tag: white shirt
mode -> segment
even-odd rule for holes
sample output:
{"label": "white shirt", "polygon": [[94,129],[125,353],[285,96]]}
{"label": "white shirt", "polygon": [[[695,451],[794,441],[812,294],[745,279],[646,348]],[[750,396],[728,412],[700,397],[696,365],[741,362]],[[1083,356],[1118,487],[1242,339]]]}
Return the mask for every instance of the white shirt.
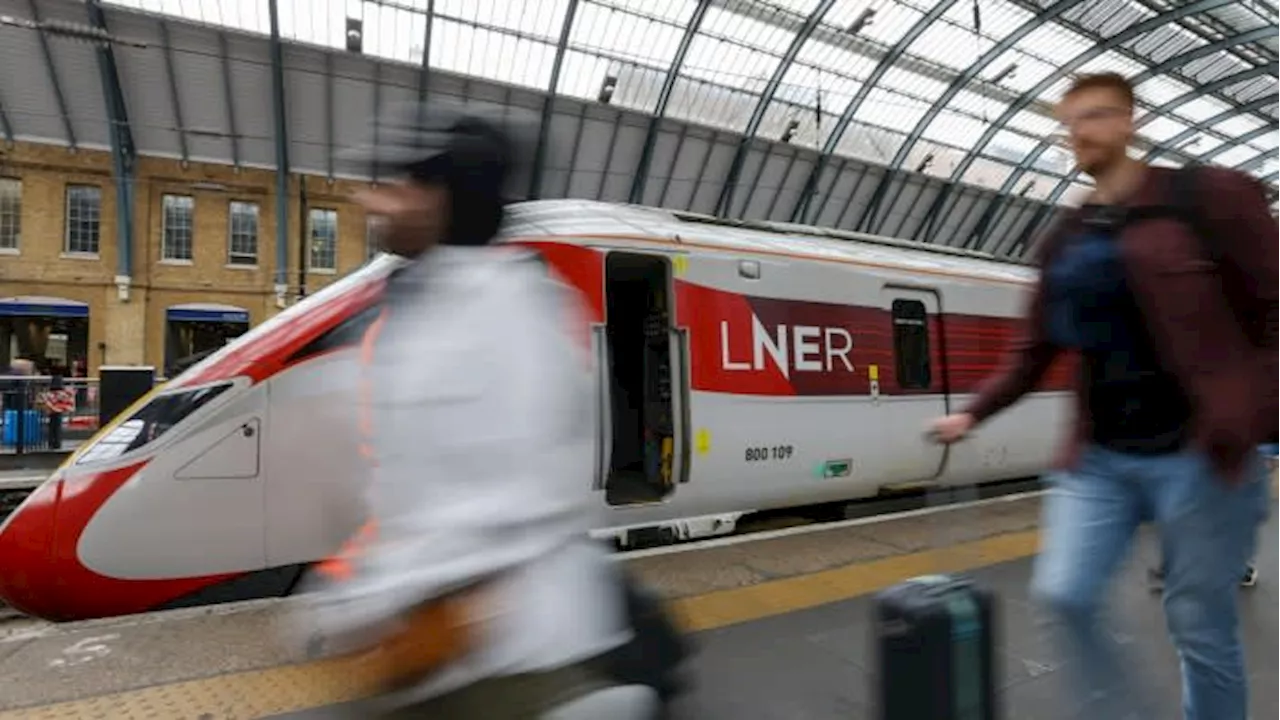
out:
{"label": "white shirt", "polygon": [[371,366],[373,437],[376,464],[367,502],[378,525],[378,543],[360,559],[355,579],[321,592],[311,617],[336,644],[364,640],[409,607],[484,579],[495,579],[490,622],[478,652],[396,700],[418,700],[490,676],[554,667],[599,654],[629,639],[611,557],[587,534],[596,524],[597,501],[593,496],[597,413],[593,397],[591,357],[574,332],[584,321],[579,297],[523,251],[492,247],[439,247],[400,273],[388,290],[388,315],[375,344]]}

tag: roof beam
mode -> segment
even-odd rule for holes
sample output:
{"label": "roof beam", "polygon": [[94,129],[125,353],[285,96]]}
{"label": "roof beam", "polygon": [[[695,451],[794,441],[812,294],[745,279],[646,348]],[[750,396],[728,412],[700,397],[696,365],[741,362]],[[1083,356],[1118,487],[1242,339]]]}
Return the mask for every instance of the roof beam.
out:
{"label": "roof beam", "polygon": [[[372,118],[379,118],[382,85],[381,80],[381,73],[382,63],[374,61],[373,67],[372,90],[370,112]],[[372,142],[375,149],[380,147],[380,132],[382,123],[376,121],[372,123]],[[380,162],[370,163],[371,180],[374,184],[378,183],[380,178],[379,171]]]}
{"label": "roof beam", "polygon": [[934,7],[916,22],[888,52],[884,54],[867,80],[860,85],[856,94],[846,107],[827,139],[808,177],[790,217],[791,222],[802,222],[826,164],[833,155],[848,126],[872,89],[878,86],[883,75],[898,63],[909,46],[958,0],[937,0]]}
{"label": "roof beam", "polygon": [[[890,165],[895,168],[900,166],[925,131],[961,90],[973,90],[990,84],[981,82],[972,89],[968,87],[990,63],[1003,55],[1029,34],[1085,1],[1081,0],[1060,0],[1051,6],[1041,11],[1008,34],[978,58],[961,74],[952,78],[948,88],[926,112],[916,124],[899,147]],[[866,210],[874,210],[879,198],[887,188],[887,183],[894,173],[886,173],[874,192]],[[954,187],[957,176],[953,176],[951,185],[935,200],[935,205],[944,201]]]}
{"label": "roof beam", "polygon": [[558,92],[558,83],[568,42],[575,18],[578,0],[569,0],[554,58],[548,92],[543,104],[536,147],[532,167],[528,197],[533,201],[540,197],[542,177],[544,169],[549,129],[552,119],[554,103]]}
{"label": "roof beam", "polygon": [[[1147,112],[1135,125],[1135,129],[1144,126],[1159,117],[1200,97],[1261,75],[1277,73],[1277,63],[1273,62],[1268,65],[1255,67],[1223,78],[1207,85],[1196,88],[1166,103]],[[1248,33],[1223,40],[1210,46],[1203,46],[1185,54],[1176,55],[1142,73],[1133,80],[1135,86],[1152,77],[1186,64],[1192,60],[1188,55],[1205,56],[1205,47],[1213,47],[1213,53],[1248,41],[1241,39],[1254,35]],[[1010,192],[1043,154],[1055,142],[1050,138],[1044,138],[1019,163],[1002,184],[999,193],[1006,194]],[[1230,148],[1230,144],[1225,143],[1214,155]],[[1238,144],[1248,140],[1237,139]],[[1146,144],[1138,141],[1139,146]]]}
{"label": "roof beam", "polygon": [[731,210],[738,180],[748,150],[757,133],[767,111],[782,80],[794,61],[796,56],[833,5],[836,0],[821,0],[817,6],[798,30],[785,53],[778,63],[750,117],[742,137],[739,141],[717,203],[716,214],[726,218]]}
{"label": "roof beam", "polygon": [[11,146],[14,142],[14,136],[13,129],[7,114],[4,109],[3,99],[0,99],[0,131],[3,131],[5,139],[7,145]]}
{"label": "roof beam", "polygon": [[[1071,185],[1071,182],[1080,174],[1077,170],[1061,180],[1049,195],[1047,201],[1055,206]],[[1262,178],[1262,183],[1272,183],[1280,181],[1280,172],[1276,172]],[[1240,106],[1240,108],[1234,108],[1230,115],[1247,113],[1253,110],[1244,110],[1249,106],[1261,100],[1255,100],[1247,105]],[[1216,123],[1221,121],[1228,112],[1213,118],[1208,119],[1208,123]],[[1270,102],[1263,102],[1262,107],[1276,101],[1275,97],[1271,97]],[[1162,152],[1176,152],[1176,150],[1171,150],[1161,149]],[[1175,138],[1170,138],[1170,142],[1165,144],[1175,143]],[[1179,133],[1179,135],[1184,135],[1184,133]]]}
{"label": "roof beam", "polygon": [[[1251,158],[1236,165],[1234,169],[1245,171],[1251,171],[1260,167],[1267,158],[1276,158],[1276,149],[1261,152]],[[1276,129],[1267,127],[1260,129],[1271,130]]]}
{"label": "roof beam", "polygon": [[44,62],[55,97],[65,132],[69,145],[73,150],[78,148],[78,142],[71,121],[64,93],[61,86],[53,59],[48,38],[40,18],[36,0],[28,0],[28,6],[31,14],[32,20],[38,27],[37,34]]}
{"label": "roof beam", "polygon": [[[270,54],[272,77],[272,96],[276,169],[276,257],[275,290],[278,302],[283,300],[288,287],[288,241],[289,179],[290,167],[285,99],[285,86],[278,6],[278,0],[269,0],[268,4],[270,20]],[[305,258],[299,256],[299,268],[305,268]],[[224,63],[227,57],[224,38]]]}
{"label": "roof beam", "polygon": [[337,111],[334,101],[334,85],[333,58],[334,52],[325,52],[324,71],[325,142],[327,171],[327,178],[331,183],[335,178],[335,140],[334,117]]}
{"label": "roof beam", "polygon": [[[1252,67],[1243,71],[1226,76],[1208,84],[1197,87],[1150,111],[1137,121],[1136,127],[1143,127],[1162,115],[1190,102],[1208,95],[1214,94],[1223,89],[1263,75],[1276,75],[1280,67],[1280,63],[1274,60],[1267,64]],[[1234,105],[1239,103],[1228,103]]]}
{"label": "roof beam", "polygon": [[[713,0],[714,7],[793,32],[799,32],[805,24],[805,15],[779,8],[776,4],[752,0]],[[867,58],[878,60],[891,51],[893,47],[884,43],[850,34],[843,29],[820,23],[811,33],[812,39]],[[956,71],[943,65],[910,55],[902,55],[897,60],[896,67],[942,82],[950,83],[956,76]],[[1005,103],[1011,102],[1019,96],[1016,92],[994,85],[983,85],[971,89],[985,97]],[[839,71],[831,70],[833,74],[839,75]],[[842,76],[853,80],[851,76]]]}
{"label": "roof beam", "polygon": [[1191,126],[1187,129],[1164,142],[1159,144],[1148,152],[1144,159],[1150,162],[1173,150],[1208,127],[1240,115],[1248,114],[1273,104],[1277,103],[1277,93],[1273,93],[1244,105],[1232,108]]}
{"label": "roof beam", "polygon": [[[1230,5],[1236,0],[1198,0],[1192,3],[1175,8],[1133,25],[1102,42],[1082,52],[1047,76],[1006,109],[997,120],[989,124],[983,134],[952,173],[952,179],[960,179],[989,143],[996,133],[1003,129],[1009,120],[1061,79],[1103,54],[1157,28],[1162,27],[1179,18]],[[898,164],[906,156],[905,146],[900,152]]]}
{"label": "roof beam", "polygon": [[650,118],[640,158],[633,176],[632,186],[629,195],[629,202],[633,204],[641,204],[657,138],[659,125],[664,115],[675,85],[691,44],[699,29],[712,0],[700,0],[682,37],[659,94],[655,108]]}
{"label": "roof beam", "polygon": [[226,33],[220,30],[217,34],[219,43],[219,48],[222,70],[224,95],[227,113],[228,129],[228,139],[230,143],[233,166],[238,169],[241,164],[239,149],[239,138],[234,107],[234,96],[232,84],[228,42]]}
{"label": "roof beam", "polygon": [[[1198,159],[1201,162],[1207,162],[1220,155],[1230,150],[1243,145],[1264,135],[1277,131],[1276,127],[1272,125],[1264,125],[1256,129],[1238,137],[1235,144],[1223,143],[1216,148],[1200,155]],[[1275,150],[1263,152],[1262,155],[1275,155]]]}
{"label": "roof beam", "polygon": [[430,69],[429,61],[431,48],[431,39],[433,27],[434,8],[435,0],[427,0],[424,27],[423,52],[420,64],[417,92],[420,107],[425,102],[428,92],[428,84]]}
{"label": "roof beam", "polygon": [[[1100,55],[1136,37],[1177,18],[1227,4],[1217,0],[1202,0],[1196,3],[1184,6],[1136,24],[1106,41],[1087,50],[1048,76],[1007,109],[997,120],[989,125],[973,148],[957,166],[951,177],[953,182],[958,182],[990,140],[1015,114],[1034,102],[1038,95],[1061,78]],[[1227,47],[1268,36],[1266,32],[1252,31],[1179,54],[1149,68],[1131,80],[1135,86],[1151,78],[1200,58],[1212,55]],[[908,144],[912,144],[919,139],[918,131],[923,131],[924,121],[931,119],[928,113],[900,150],[903,157],[909,150]],[[1040,147],[1022,161],[1029,168],[1036,158],[1049,146],[1043,142]],[[1016,181],[1011,174],[1000,191],[1007,193]],[[1066,179],[1067,185],[1075,177],[1074,173]],[[941,196],[938,203],[944,203],[947,199]]]}
{"label": "roof beam", "polygon": [[[108,119],[116,194],[117,238],[117,278],[129,279],[132,275],[134,240],[134,206],[133,179],[136,151],[130,128],[128,113],[111,44],[105,41],[94,45]],[[105,14],[98,0],[89,0],[86,4],[89,23],[104,35],[108,35]]]}
{"label": "roof beam", "polygon": [[[1244,45],[1280,35],[1280,27],[1263,27],[1211,43],[1172,57],[1152,67],[1133,79],[1134,86],[1189,63],[1237,45]],[[1218,79],[1202,87],[1197,87],[1147,112],[1134,126],[1139,128],[1207,94],[1213,94],[1250,78],[1271,74],[1280,73],[1280,62],[1261,65]],[[1053,144],[1052,138],[1043,138],[1017,166],[1001,188],[1002,193],[1014,186],[1032,166]]]}
{"label": "roof beam", "polygon": [[162,39],[162,48],[165,61],[165,68],[170,92],[172,109],[179,138],[179,146],[184,165],[189,162],[189,149],[185,125],[182,112],[175,67],[174,68],[172,45],[170,37],[168,22],[161,18],[158,23]]}

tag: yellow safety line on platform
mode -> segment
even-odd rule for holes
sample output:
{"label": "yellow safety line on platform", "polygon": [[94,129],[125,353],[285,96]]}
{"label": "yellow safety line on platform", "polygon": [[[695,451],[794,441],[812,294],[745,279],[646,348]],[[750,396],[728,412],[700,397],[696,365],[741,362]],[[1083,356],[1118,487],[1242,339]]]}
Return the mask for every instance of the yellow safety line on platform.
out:
{"label": "yellow safety line on platform", "polygon": [[[360,684],[348,665],[340,667],[333,662],[315,662],[221,675],[137,689],[73,701],[0,712],[0,720],[250,720],[322,707],[356,699]],[[1038,532],[1030,531],[995,536],[946,548],[924,551],[670,601],[672,609],[688,632],[708,630],[798,611],[871,593],[916,575],[963,571],[1031,556],[1038,550]]]}

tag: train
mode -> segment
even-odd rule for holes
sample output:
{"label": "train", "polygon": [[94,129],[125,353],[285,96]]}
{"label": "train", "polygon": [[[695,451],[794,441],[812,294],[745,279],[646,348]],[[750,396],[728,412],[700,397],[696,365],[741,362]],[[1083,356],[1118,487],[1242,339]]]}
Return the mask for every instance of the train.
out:
{"label": "train", "polygon": [[[925,431],[931,419],[959,408],[1001,361],[1018,328],[1034,266],[975,252],[800,225],[732,220],[650,207],[572,200],[544,200],[511,204],[499,242],[528,250],[581,295],[586,317],[580,340],[595,354],[596,472],[581,484],[603,514],[597,534],[624,544],[656,533],[673,541],[731,534],[745,516],[775,509],[855,501],[905,487],[988,483],[1036,476],[1052,462],[1056,434],[1071,410],[1072,361],[1057,362],[1031,394],[957,446],[931,443]],[[403,260],[383,254],[267,320],[146,395],[79,448],[0,525],[0,598],[24,613],[56,622],[297,593],[309,568],[339,547],[362,523],[359,498],[369,473],[359,450],[355,414],[361,337],[377,316],[384,279]]]}

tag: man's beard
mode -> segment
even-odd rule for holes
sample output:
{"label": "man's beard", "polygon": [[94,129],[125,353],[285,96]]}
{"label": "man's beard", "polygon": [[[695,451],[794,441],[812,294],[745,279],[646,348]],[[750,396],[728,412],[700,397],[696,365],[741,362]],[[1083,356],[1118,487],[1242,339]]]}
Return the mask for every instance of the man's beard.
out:
{"label": "man's beard", "polygon": [[1082,161],[1077,153],[1077,169],[1084,174],[1094,178],[1121,162],[1125,156],[1123,148],[1118,152],[1111,152],[1107,153],[1099,152],[1099,148],[1092,146],[1085,149],[1089,151],[1090,162]]}

